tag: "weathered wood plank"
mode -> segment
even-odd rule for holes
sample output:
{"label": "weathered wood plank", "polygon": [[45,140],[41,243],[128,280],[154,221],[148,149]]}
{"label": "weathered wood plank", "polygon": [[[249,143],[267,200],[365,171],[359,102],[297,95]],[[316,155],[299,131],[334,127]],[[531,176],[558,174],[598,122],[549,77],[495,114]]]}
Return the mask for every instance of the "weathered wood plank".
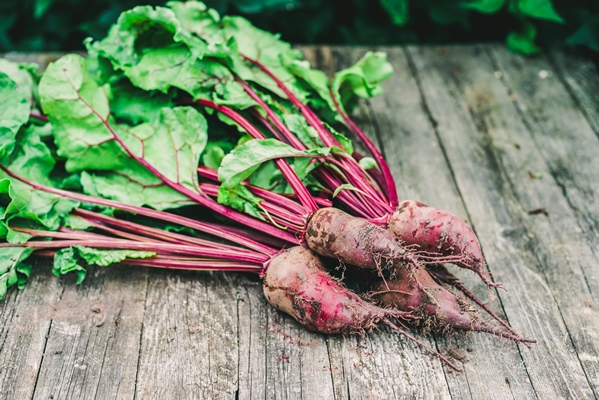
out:
{"label": "weathered wood plank", "polygon": [[171,271],[150,271],[141,338],[140,357],[137,374],[137,381],[135,398],[169,398],[186,399],[209,398],[233,398],[237,388],[237,368],[238,358],[236,300],[236,275],[229,274]]}
{"label": "weathered wood plank", "polygon": [[62,292],[62,287],[51,273],[46,262],[36,262],[33,269],[31,279],[23,291],[11,290],[0,303],[0,397],[7,400],[30,399],[33,395],[41,363],[44,356],[48,332],[52,323],[51,309],[60,297]]}
{"label": "weathered wood plank", "polygon": [[134,396],[140,335],[146,288],[145,270],[131,267],[113,267],[108,269],[91,269],[85,281],[79,286],[74,285],[72,277],[65,278],[64,289],[59,299],[46,307],[50,307],[51,326],[49,330],[43,358],[35,388],[34,399],[93,399],[98,397],[120,399],[129,399]]}
{"label": "weathered wood plank", "polygon": [[[566,89],[573,96],[574,105],[586,119],[587,123],[599,138],[599,75],[596,67],[590,60],[586,60],[578,54],[563,51],[551,51],[550,56],[551,64],[556,70],[556,79],[560,78]],[[599,257],[599,205],[596,200],[599,189],[599,182],[595,181],[596,173],[586,182],[579,182],[583,185],[590,184],[590,186],[584,186],[568,191],[568,197],[579,216],[580,223],[588,234],[595,252]],[[599,168],[599,154],[595,154],[586,168],[597,171]],[[575,123],[581,119],[578,115],[575,120],[569,121]],[[584,126],[585,135],[589,134]],[[589,152],[597,149],[596,145]],[[586,148],[586,141],[582,140],[585,144]]]}
{"label": "weathered wood plank", "polygon": [[[390,163],[398,188],[398,192],[403,199],[412,198],[452,212],[467,221],[468,216],[441,146],[435,134],[434,125],[424,103],[416,81],[410,70],[410,64],[403,51],[397,48],[386,49],[396,72],[384,85],[386,95],[371,100],[372,116],[377,127],[386,156]],[[447,380],[452,396],[456,398],[532,398],[534,394],[516,345],[484,334],[475,334],[464,337],[458,335],[449,341],[437,340],[445,353],[451,348],[460,350],[468,360],[464,365],[464,373],[448,375]],[[487,287],[475,275],[467,271],[455,271],[464,283],[482,300],[488,297]],[[489,305],[500,315],[504,315],[500,302],[496,300]],[[498,357],[503,361],[499,364],[493,361]]]}
{"label": "weathered wood plank", "polygon": [[[490,48],[491,56],[495,65],[506,72],[501,81],[506,84],[507,89],[517,93],[514,101],[540,152],[547,161],[551,175],[564,191],[572,208],[576,210],[581,226],[589,238],[594,249],[599,249],[599,204],[596,200],[599,192],[599,138],[572,97],[555,72],[551,72],[545,79],[541,79],[542,71],[553,71],[550,62],[544,57],[529,59],[520,59],[512,57],[502,49],[494,46]],[[593,115],[584,103],[581,103],[589,116]],[[599,274],[595,274],[591,279],[599,279]]]}
{"label": "weathered wood plank", "polygon": [[[515,111],[500,83],[494,77],[494,69],[484,54],[471,49],[457,47],[450,50],[410,48],[418,72],[421,87],[432,116],[437,122],[436,130],[440,138],[474,226],[481,239],[486,256],[492,271],[503,272],[498,276],[511,290],[500,297],[512,326],[540,340],[531,350],[522,349],[522,355],[536,394],[540,397],[584,398],[593,397],[593,392],[569,338],[572,329],[581,329],[564,312],[574,313],[588,293],[576,262],[588,263],[588,258],[579,258],[573,250],[561,258],[549,248],[545,238],[551,237],[553,232],[537,228],[519,200],[524,190],[507,174],[500,149],[508,144],[493,137],[495,129],[510,130],[505,121],[517,120]],[[476,102],[484,104],[490,113],[495,112],[494,121],[483,119],[472,110],[477,109]],[[532,143],[524,141],[518,144],[533,154],[534,150]],[[526,129],[520,129],[520,137],[526,135]],[[509,101],[506,106],[502,99],[502,94]],[[470,94],[483,93],[479,98]],[[553,282],[558,276],[562,282]],[[475,75],[478,79],[466,80]],[[566,281],[574,286],[563,285]],[[497,90],[490,91],[499,84]]]}
{"label": "weathered wood plank", "polygon": [[552,67],[556,73],[555,77],[561,79],[569,92],[575,100],[577,107],[584,115],[595,133],[599,136],[599,74],[596,65],[590,60],[584,57],[572,48],[560,48],[558,49],[550,49],[547,55],[550,61]]}
{"label": "weathered wood plank", "polygon": [[281,398],[285,399],[302,398],[340,398],[339,394],[335,396],[327,347],[326,336],[309,332],[292,319],[270,306],[264,298],[261,280],[249,278],[241,279],[238,296],[239,338],[239,399],[266,398]]}
{"label": "weathered wood plank", "polygon": [[[595,204],[599,191],[599,140],[555,73],[545,58],[531,60],[524,64],[517,60],[511,60],[499,49],[491,48],[492,60],[506,72],[501,81],[505,83],[508,90],[516,90],[518,95],[514,102],[520,110],[525,109],[521,116],[544,163],[542,172],[555,187],[552,193],[545,187],[536,189],[538,194],[535,203],[547,208],[550,213],[545,226],[550,234],[543,235],[543,247],[548,253],[546,257],[549,262],[555,262],[555,268],[548,271],[555,280],[548,280],[555,292],[560,293],[558,299],[579,357],[596,396],[599,395],[599,350],[597,346],[599,339],[599,313],[594,299],[599,291],[599,230],[599,207]],[[564,276],[563,263],[571,263],[574,276]],[[556,99],[541,108],[538,104],[538,99]],[[543,79],[537,72],[550,71],[549,77]],[[586,208],[577,207],[582,203]],[[563,151],[572,151],[568,155]]]}

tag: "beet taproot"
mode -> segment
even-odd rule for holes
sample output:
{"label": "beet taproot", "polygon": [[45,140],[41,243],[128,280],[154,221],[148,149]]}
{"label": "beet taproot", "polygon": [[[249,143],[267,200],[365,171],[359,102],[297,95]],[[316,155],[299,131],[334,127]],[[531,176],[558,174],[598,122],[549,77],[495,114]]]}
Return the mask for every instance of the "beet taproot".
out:
{"label": "beet taproot", "polygon": [[[391,279],[380,281],[374,291],[373,296],[378,299],[381,305],[395,308],[400,311],[413,313],[417,318],[413,320],[426,332],[450,332],[454,330],[485,332],[526,344],[536,342],[535,340],[523,338],[505,323],[501,324],[507,329],[494,326],[482,318],[480,312],[461,295],[456,295],[443,285],[438,283],[425,269],[398,269],[396,275]],[[500,320],[495,314],[491,312],[493,318]]]}
{"label": "beet taproot", "polygon": [[416,245],[418,253],[428,253],[430,259],[438,259],[439,263],[450,262],[460,267],[472,270],[489,286],[497,287],[502,285],[492,282],[485,268],[485,263],[479,241],[471,227],[458,217],[446,211],[411,200],[406,200],[401,203],[389,220],[388,229],[406,245]]}
{"label": "beet taproot", "polygon": [[365,219],[352,216],[336,208],[322,208],[312,214],[306,226],[305,240],[309,248],[317,254],[327,257],[336,258],[344,263],[363,268],[379,270],[390,269],[396,260],[402,260],[407,261],[417,266],[418,262],[414,256],[398,242],[391,232],[373,224]]}
{"label": "beet taproot", "polygon": [[364,299],[345,287],[328,273],[320,259],[307,248],[298,246],[282,251],[271,260],[263,273],[263,288],[265,296],[271,305],[291,316],[303,326],[313,331],[328,334],[363,334],[372,330],[381,322],[389,326],[425,348],[440,358],[456,371],[460,370],[445,357],[413,336],[393,322],[411,318],[410,313],[380,307]]}

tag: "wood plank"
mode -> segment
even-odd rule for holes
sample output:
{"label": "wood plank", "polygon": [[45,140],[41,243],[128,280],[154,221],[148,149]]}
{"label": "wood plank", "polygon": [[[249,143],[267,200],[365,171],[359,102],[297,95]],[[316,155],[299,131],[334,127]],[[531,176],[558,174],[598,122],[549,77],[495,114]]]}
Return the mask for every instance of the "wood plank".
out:
{"label": "wood plank", "polygon": [[[553,193],[546,193],[537,199],[536,204],[548,203],[551,225],[546,226],[553,235],[543,235],[543,239],[555,239],[544,243],[548,259],[555,262],[559,272],[564,262],[572,264],[575,275],[566,279],[560,274],[554,279],[555,292],[562,292],[563,301],[558,299],[581,362],[596,396],[599,395],[599,350],[597,346],[599,339],[599,314],[594,300],[599,292],[599,216],[599,208],[596,201],[599,191],[599,141],[583,114],[545,58],[530,60],[524,64],[519,60],[510,60],[500,49],[492,48],[490,53],[493,62],[506,71],[501,80],[508,90],[516,90],[519,96],[513,101],[519,110],[526,109],[526,113],[520,112],[522,120],[527,127],[531,137],[545,163],[543,174],[556,185]],[[555,100],[540,108],[538,101],[550,98]],[[549,76],[543,79],[537,71],[549,71]],[[566,197],[560,203],[554,201],[558,194]]]}
{"label": "wood plank", "polygon": [[[577,318],[595,324],[595,317],[587,318],[579,314],[572,318],[570,314],[575,313],[589,293],[578,264],[589,262],[587,250],[582,256],[576,255],[577,246],[570,249],[565,245],[555,252],[548,245],[556,242],[562,233],[547,227],[540,228],[521,202],[525,189],[520,182],[513,179],[514,171],[509,169],[503,154],[509,150],[513,143],[495,138],[496,131],[508,132],[518,126],[508,125],[509,121],[518,121],[517,114],[501,83],[495,78],[494,67],[484,53],[475,49],[458,47],[449,49],[425,49],[409,48],[418,72],[419,82],[432,116],[437,122],[436,130],[449,160],[459,188],[474,226],[480,238],[491,269],[511,290],[499,295],[512,326],[540,340],[531,350],[520,349],[536,394],[541,398],[588,398],[594,395],[570,339],[578,335],[571,330],[578,330],[580,340],[585,326],[573,323]],[[534,144],[524,138],[529,131],[521,125],[517,130],[518,146],[530,155],[535,151]],[[485,107],[483,117],[472,110],[480,110],[479,102]],[[500,73],[510,75],[515,71],[507,72],[502,68]],[[514,89],[513,94],[520,96],[520,90]],[[544,102],[548,104],[553,100],[545,97]],[[506,53],[505,58],[518,59]]]}
{"label": "wood plank", "polygon": [[52,323],[51,308],[59,299],[63,289],[57,278],[52,275],[46,262],[35,262],[30,280],[24,290],[20,291],[11,288],[7,295],[0,303],[0,397],[9,400],[28,399],[32,398],[36,384],[39,369],[43,359],[49,330]]}
{"label": "wood plank", "polygon": [[599,136],[599,75],[597,67],[592,61],[582,55],[574,49],[570,48],[552,48],[547,55],[552,68],[556,73],[555,78],[560,79],[575,101],[578,109],[583,113],[595,133]]}
{"label": "wood plank", "polygon": [[[574,105],[585,118],[588,125],[599,138],[599,75],[595,64],[571,50],[556,50],[549,54],[551,65],[555,70],[555,78],[560,79],[565,88],[572,98]],[[567,191],[568,198],[578,215],[580,223],[590,239],[596,254],[599,254],[599,205],[596,200],[599,189],[599,183],[593,180],[598,176],[595,174],[580,182],[581,186]],[[586,168],[596,171],[599,167],[599,154],[595,153]],[[584,135],[591,134],[583,123]],[[581,117],[577,114],[571,122],[575,123]],[[596,150],[598,146],[593,146],[588,152]],[[576,142],[571,144],[580,147]]]}
{"label": "wood plank", "polygon": [[[502,48],[492,47],[491,56],[496,66],[507,72],[502,78],[508,90],[518,90],[518,95],[514,101],[540,152],[547,161],[551,175],[564,191],[572,208],[577,212],[579,220],[594,249],[599,249],[599,204],[596,200],[599,192],[599,137],[593,130],[589,122],[555,72],[546,57],[539,57],[532,59],[519,59],[511,57]],[[540,78],[541,71],[551,71],[546,79]],[[591,279],[599,279],[599,275],[595,274]]]}
{"label": "wood plank", "polygon": [[236,300],[236,274],[228,274],[154,270],[149,273],[148,290],[145,306],[135,398],[169,398],[186,399],[209,398],[232,398],[237,388],[237,362],[238,358]]}
{"label": "wood plank", "polygon": [[[372,116],[378,129],[382,147],[388,159],[402,199],[415,199],[451,212],[467,221],[468,215],[439,141],[435,134],[434,123],[427,111],[414,76],[410,71],[411,67],[403,51],[397,48],[388,48],[387,53],[396,73],[384,85],[385,95],[370,101]],[[515,344],[484,334],[458,335],[448,341],[439,336],[436,341],[444,353],[456,348],[466,355],[467,362],[463,364],[464,373],[447,375],[447,381],[453,398],[533,398],[534,393],[526,372],[518,349]],[[457,271],[453,269],[462,281],[482,300],[488,297],[487,287],[470,271]],[[496,313],[503,315],[500,301],[495,301],[489,304]],[[502,363],[498,365],[488,354],[501,355]]]}
{"label": "wood plank", "polygon": [[[145,269],[130,267],[109,267],[104,269],[100,268],[90,268],[87,279],[79,286],[74,285],[74,276],[62,279],[64,287],[59,299],[52,304],[50,313],[51,321],[43,360],[35,387],[34,399],[89,399],[100,398],[128,399],[133,398],[136,382],[137,365],[140,343],[141,324],[143,320],[146,286]],[[50,268],[50,263],[46,263],[46,268]]]}

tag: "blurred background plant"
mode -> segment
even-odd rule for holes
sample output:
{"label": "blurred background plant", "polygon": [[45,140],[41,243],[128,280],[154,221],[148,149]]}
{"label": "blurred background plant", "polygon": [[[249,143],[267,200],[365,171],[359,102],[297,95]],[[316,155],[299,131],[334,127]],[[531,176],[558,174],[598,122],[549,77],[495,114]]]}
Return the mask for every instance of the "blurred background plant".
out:
{"label": "blurred background plant", "polygon": [[[539,52],[539,46],[551,42],[582,45],[599,52],[599,1],[595,0],[206,0],[207,4],[220,12],[244,16],[263,29],[280,33],[284,40],[295,43],[360,44],[435,44],[504,41],[512,51],[527,54]],[[83,50],[82,41],[86,37],[102,38],[121,12],[140,4],[163,5],[165,0],[1,0],[0,5],[0,52],[13,51]]]}

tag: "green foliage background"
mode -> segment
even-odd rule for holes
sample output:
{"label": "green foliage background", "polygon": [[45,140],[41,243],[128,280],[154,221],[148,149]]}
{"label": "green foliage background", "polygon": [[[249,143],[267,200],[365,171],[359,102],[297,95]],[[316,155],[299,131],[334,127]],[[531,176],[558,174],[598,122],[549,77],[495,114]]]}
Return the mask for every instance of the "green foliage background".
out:
{"label": "green foliage background", "polygon": [[[577,44],[599,51],[599,1],[594,0],[206,0],[207,4],[222,13],[242,15],[261,28],[281,33],[283,39],[295,43],[357,44],[458,43],[488,41],[505,41],[511,50],[530,55],[538,51],[539,45],[549,42]],[[82,50],[82,40],[88,36],[100,39],[122,11],[141,4],[162,5],[163,0],[1,0],[0,5],[0,52],[23,51]]]}

